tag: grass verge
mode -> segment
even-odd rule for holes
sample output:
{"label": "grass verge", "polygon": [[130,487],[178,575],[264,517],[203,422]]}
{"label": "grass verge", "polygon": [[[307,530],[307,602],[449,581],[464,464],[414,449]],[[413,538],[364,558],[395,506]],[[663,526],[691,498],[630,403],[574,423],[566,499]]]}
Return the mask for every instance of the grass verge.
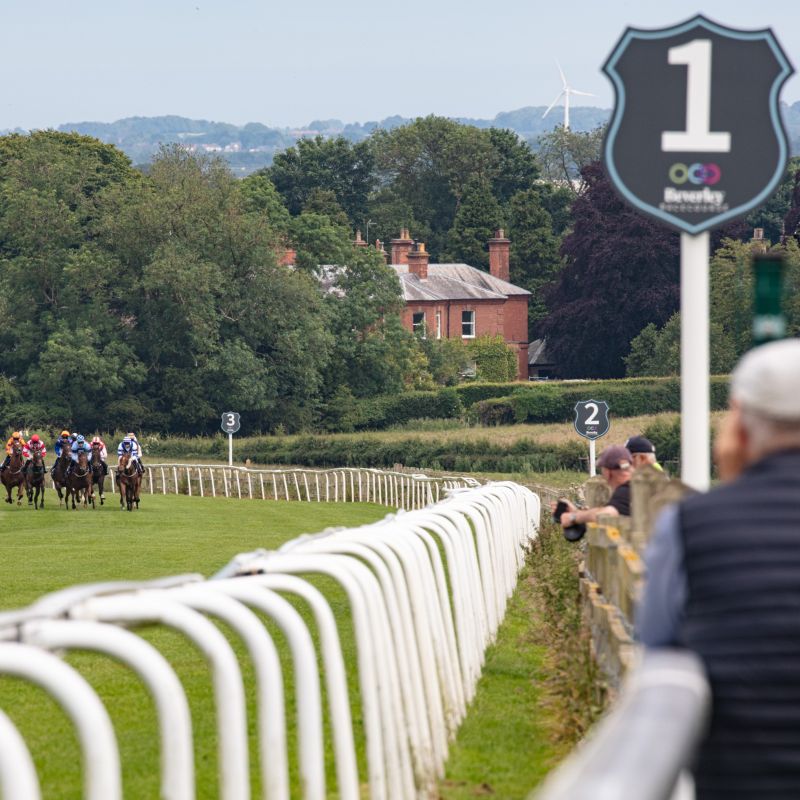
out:
{"label": "grass verge", "polygon": [[452,748],[445,778],[439,786],[442,800],[465,800],[483,795],[503,800],[524,798],[582,737],[603,710],[604,700],[598,673],[591,656],[588,631],[583,620],[578,583],[578,550],[564,540],[556,525],[545,524],[531,549],[495,644],[487,652],[486,663],[472,706]]}

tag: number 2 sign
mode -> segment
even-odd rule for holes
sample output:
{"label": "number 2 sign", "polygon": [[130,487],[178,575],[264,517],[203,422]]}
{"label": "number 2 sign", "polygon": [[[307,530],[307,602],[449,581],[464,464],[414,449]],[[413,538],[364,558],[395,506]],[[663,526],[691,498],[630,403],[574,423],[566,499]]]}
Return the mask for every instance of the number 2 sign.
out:
{"label": "number 2 sign", "polygon": [[771,30],[744,31],[728,28],[699,15],[683,23],[659,30],[626,29],[603,68],[613,83],[616,95],[615,109],[604,143],[604,162],[615,189],[635,208],[680,231],[695,235],[743,215],[766,200],[784,175],[789,149],[777,102],[781,86],[794,71]]}
{"label": "number 2 sign", "polygon": [[610,425],[608,414],[609,407],[606,401],[587,400],[578,402],[575,407],[575,429],[579,435],[590,440],[594,440],[603,436],[608,432]]}

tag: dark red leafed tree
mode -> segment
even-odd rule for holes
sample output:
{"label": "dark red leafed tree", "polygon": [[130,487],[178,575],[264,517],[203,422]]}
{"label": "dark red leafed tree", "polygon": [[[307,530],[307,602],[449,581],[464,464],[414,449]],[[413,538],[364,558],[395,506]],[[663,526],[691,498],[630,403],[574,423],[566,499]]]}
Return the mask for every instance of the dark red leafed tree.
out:
{"label": "dark red leafed tree", "polygon": [[545,297],[549,313],[538,328],[538,334],[547,338],[548,349],[563,377],[622,377],[625,371],[623,357],[629,352],[631,340],[650,322],[662,326],[679,307],[679,235],[633,210],[617,196],[599,162],[583,167],[582,173],[587,189],[572,206],[573,230],[564,239],[561,251],[566,264]]}

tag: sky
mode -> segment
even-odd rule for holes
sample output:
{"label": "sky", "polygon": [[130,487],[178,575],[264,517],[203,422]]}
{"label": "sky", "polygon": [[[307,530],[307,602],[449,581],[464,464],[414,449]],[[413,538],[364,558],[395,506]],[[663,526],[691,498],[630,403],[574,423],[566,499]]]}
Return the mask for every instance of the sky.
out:
{"label": "sky", "polygon": [[[395,114],[410,117],[430,114],[484,118],[521,107],[548,105],[561,89],[556,59],[574,88],[595,94],[574,104],[611,107],[611,85],[599,69],[626,26],[648,28],[668,26],[700,13],[724,24],[749,29],[772,27],[793,64],[800,67],[800,2],[796,0],[694,0],[506,0],[495,5],[484,0],[405,0],[397,4],[376,0],[200,0],[6,0],[0,3],[0,129],[55,127],[66,122],[111,121],[126,117],[170,114],[234,123],[258,122],[275,127],[301,127],[316,119],[338,118],[346,122],[376,121]],[[783,89],[782,101],[800,101],[800,78],[792,76]]]}

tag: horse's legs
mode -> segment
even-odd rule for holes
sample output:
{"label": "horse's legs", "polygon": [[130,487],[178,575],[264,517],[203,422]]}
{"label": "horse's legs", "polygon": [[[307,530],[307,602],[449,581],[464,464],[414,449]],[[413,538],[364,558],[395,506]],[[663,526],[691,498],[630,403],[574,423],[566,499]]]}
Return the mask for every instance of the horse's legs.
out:
{"label": "horse's legs", "polygon": [[17,485],[18,492],[17,499],[17,506],[21,506],[24,494],[25,494],[24,488],[26,483],[23,481]]}

